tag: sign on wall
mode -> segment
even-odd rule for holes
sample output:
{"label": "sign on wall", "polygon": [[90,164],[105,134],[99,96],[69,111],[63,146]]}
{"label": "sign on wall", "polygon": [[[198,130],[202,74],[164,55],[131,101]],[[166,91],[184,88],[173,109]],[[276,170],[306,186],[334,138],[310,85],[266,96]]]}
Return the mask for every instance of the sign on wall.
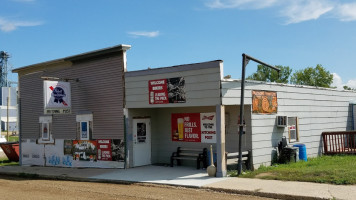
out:
{"label": "sign on wall", "polygon": [[97,161],[97,141],[89,140],[73,140],[73,160],[93,161]]}
{"label": "sign on wall", "polygon": [[177,77],[175,78],[163,79],[151,80],[148,82],[149,88],[149,104],[159,104],[178,103],[184,103],[186,102],[185,91],[185,81],[183,77]]}
{"label": "sign on wall", "polygon": [[215,113],[177,113],[171,115],[171,121],[172,141],[191,142],[214,143],[216,143],[216,117]]}
{"label": "sign on wall", "polygon": [[101,140],[97,140],[97,147],[98,151],[97,152],[97,156],[98,160],[108,161],[112,161],[111,141],[112,140],[104,139],[99,139]]}
{"label": "sign on wall", "polygon": [[71,113],[71,89],[70,84],[69,82],[53,81],[44,81],[44,113],[47,114],[66,114]]}
{"label": "sign on wall", "polygon": [[252,107],[252,111],[253,113],[264,114],[270,114],[277,113],[278,104],[277,101],[277,94],[276,92],[268,91],[252,91],[252,100],[253,104]]}

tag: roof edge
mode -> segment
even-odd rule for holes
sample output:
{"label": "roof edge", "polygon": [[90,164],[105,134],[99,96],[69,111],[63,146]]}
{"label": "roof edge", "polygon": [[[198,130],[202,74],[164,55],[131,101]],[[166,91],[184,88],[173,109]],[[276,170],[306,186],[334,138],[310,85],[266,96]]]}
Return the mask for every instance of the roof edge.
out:
{"label": "roof edge", "polygon": [[75,55],[57,59],[52,60],[38,63],[21,67],[16,69],[12,70],[13,73],[17,73],[20,71],[28,69],[35,68],[40,66],[47,65],[57,64],[65,62],[72,62],[74,61],[92,57],[105,54],[110,53],[116,52],[129,50],[131,47],[131,45],[120,44],[115,46],[105,48],[87,52]]}

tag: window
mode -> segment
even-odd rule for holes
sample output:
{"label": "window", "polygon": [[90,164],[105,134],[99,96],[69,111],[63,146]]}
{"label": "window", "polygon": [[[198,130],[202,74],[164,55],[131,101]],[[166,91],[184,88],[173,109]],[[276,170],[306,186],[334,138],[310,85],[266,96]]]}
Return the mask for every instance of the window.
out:
{"label": "window", "polygon": [[54,143],[54,139],[52,137],[52,116],[50,115],[39,116],[39,137],[38,142],[41,143]]}
{"label": "window", "polygon": [[77,128],[77,138],[81,140],[91,140],[92,136],[93,127],[93,114],[92,116],[91,112],[85,111],[87,112],[82,112],[77,114],[76,116]]}
{"label": "window", "polygon": [[89,122],[87,121],[83,121],[85,122],[80,122],[80,140],[89,140]]}
{"label": "window", "polygon": [[292,142],[298,142],[299,140],[299,134],[298,121],[298,117],[288,117],[288,126],[289,140],[290,144]]}
{"label": "window", "polygon": [[41,130],[42,140],[45,141],[49,141],[50,139],[50,128],[49,123],[41,123]]}

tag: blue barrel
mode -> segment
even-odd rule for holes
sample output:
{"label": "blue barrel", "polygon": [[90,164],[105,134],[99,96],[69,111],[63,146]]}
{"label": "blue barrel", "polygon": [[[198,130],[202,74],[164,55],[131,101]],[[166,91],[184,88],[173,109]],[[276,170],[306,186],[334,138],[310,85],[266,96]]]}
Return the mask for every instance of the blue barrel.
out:
{"label": "blue barrel", "polygon": [[299,149],[299,160],[302,160],[307,161],[307,155],[306,148],[305,144],[294,144],[293,147],[298,147]]}

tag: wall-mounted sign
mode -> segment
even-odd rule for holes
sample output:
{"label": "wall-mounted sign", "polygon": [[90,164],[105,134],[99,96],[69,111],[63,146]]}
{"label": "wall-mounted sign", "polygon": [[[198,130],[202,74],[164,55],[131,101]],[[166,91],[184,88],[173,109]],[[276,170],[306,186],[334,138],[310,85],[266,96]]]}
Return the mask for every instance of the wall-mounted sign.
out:
{"label": "wall-mounted sign", "polygon": [[99,139],[101,140],[97,140],[97,150],[98,148],[97,156],[98,160],[108,161],[112,161],[111,141],[112,140],[103,139]]}
{"label": "wall-mounted sign", "polygon": [[186,102],[185,91],[185,81],[183,77],[177,77],[175,78],[163,79],[151,80],[148,82],[149,88],[149,104],[159,104],[178,103],[184,103]]}
{"label": "wall-mounted sign", "polygon": [[97,161],[97,141],[91,140],[73,140],[73,158],[74,160],[93,161]]}
{"label": "wall-mounted sign", "polygon": [[69,82],[51,81],[44,81],[44,113],[47,114],[66,114],[71,113],[71,91],[70,84]]}
{"label": "wall-mounted sign", "polygon": [[216,117],[215,113],[177,113],[171,115],[171,121],[172,141],[191,142],[214,143],[216,143]]}
{"label": "wall-mounted sign", "polygon": [[252,111],[253,113],[264,114],[268,114],[277,113],[278,104],[277,101],[277,94],[276,92],[266,91],[252,91],[252,103],[253,103],[252,107]]}

